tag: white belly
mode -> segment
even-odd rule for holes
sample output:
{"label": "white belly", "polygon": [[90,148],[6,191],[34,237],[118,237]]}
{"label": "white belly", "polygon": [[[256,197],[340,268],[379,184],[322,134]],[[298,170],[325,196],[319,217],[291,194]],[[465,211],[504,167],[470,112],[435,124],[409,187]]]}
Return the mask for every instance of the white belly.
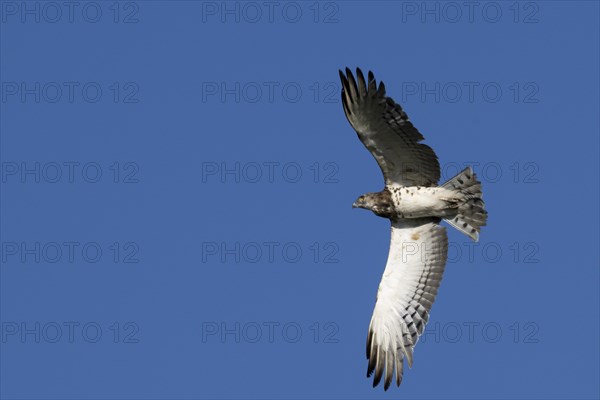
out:
{"label": "white belly", "polygon": [[387,187],[392,194],[392,198],[397,211],[401,218],[416,218],[430,216],[444,216],[450,204],[444,200],[452,199],[456,195],[450,190],[439,187]]}

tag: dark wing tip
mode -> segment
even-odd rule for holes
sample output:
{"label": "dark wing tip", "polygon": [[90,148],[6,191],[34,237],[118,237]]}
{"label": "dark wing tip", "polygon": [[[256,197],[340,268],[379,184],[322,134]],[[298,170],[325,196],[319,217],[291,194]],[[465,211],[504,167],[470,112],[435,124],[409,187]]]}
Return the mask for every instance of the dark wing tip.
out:
{"label": "dark wing tip", "polygon": [[350,108],[348,103],[349,99],[350,92],[349,91],[349,84],[347,79],[342,70],[338,70],[342,86],[341,95],[342,102],[344,110],[347,116],[351,114]]}
{"label": "dark wing tip", "polygon": [[357,78],[359,76],[363,77],[364,80],[364,76],[361,69],[358,66],[356,69]]}
{"label": "dark wing tip", "polygon": [[372,71],[368,71],[368,80],[367,84],[368,88],[368,93],[370,97],[377,97],[378,94],[376,81],[374,75]]}
{"label": "dark wing tip", "polygon": [[385,352],[380,348],[378,348],[376,355],[375,375],[374,376],[373,387],[376,387],[380,382],[383,375],[385,363]]}
{"label": "dark wing tip", "polygon": [[384,97],[386,92],[384,82],[382,81],[380,81],[379,84],[377,91],[377,95],[381,97]]}
{"label": "dark wing tip", "polygon": [[375,369],[375,357],[370,357],[368,363],[367,378],[371,376],[373,373]]}
{"label": "dark wing tip", "polygon": [[346,77],[341,69],[340,71],[339,69],[339,75],[342,86],[342,93],[347,90],[347,82],[348,84]]}
{"label": "dark wing tip", "polygon": [[383,372],[378,366],[377,369],[376,369],[373,383],[373,387],[375,387],[380,383],[383,373]]}
{"label": "dark wing tip", "polygon": [[365,80],[364,75],[360,69],[361,68],[357,68],[356,70],[357,74],[358,92],[360,97],[364,97],[367,96],[367,84],[368,84]]}

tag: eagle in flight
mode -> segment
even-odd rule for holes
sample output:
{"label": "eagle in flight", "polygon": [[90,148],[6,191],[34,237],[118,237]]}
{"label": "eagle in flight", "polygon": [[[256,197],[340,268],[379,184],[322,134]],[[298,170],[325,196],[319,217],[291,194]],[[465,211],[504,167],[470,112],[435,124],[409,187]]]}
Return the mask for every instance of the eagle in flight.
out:
{"label": "eagle in flight", "polygon": [[478,241],[480,228],[486,224],[487,216],[482,198],[481,186],[470,166],[439,187],[440,165],[436,154],[428,145],[421,143],[424,138],[413,125],[400,105],[386,95],[384,82],[377,83],[372,72],[368,72],[367,81],[359,68],[356,72],[356,79],[347,67],[345,73],[340,70],[342,89],[341,96],[345,115],[360,139],[376,160],[384,176],[385,186],[381,192],[364,194],[354,202],[353,207],[363,208],[391,221],[391,242],[386,266],[380,283],[367,337],[366,354],[368,361],[367,378],[374,374],[373,387],[378,386],[385,372],[384,389],[388,389],[394,377],[398,386],[402,382],[404,358],[412,368],[414,347],[423,332],[440,285],[447,258],[448,244],[446,229],[439,225],[442,219],[474,240]]}

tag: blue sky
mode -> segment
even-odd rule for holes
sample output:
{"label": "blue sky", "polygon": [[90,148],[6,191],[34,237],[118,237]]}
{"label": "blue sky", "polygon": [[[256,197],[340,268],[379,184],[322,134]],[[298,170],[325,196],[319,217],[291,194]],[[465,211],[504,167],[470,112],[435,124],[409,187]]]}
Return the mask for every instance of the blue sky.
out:
{"label": "blue sky", "polygon": [[[1,2],[0,7],[1,317],[0,394],[5,398],[599,398],[599,187],[599,166],[599,7],[597,2],[441,2],[159,2]],[[471,164],[481,180],[490,219],[476,245],[451,228],[449,263],[424,336],[416,347],[414,368],[406,371],[401,389],[371,389],[364,352],[367,329],[388,250],[389,222],[350,205],[359,194],[382,189],[382,174],[347,122],[339,100],[338,68],[372,69],[439,155],[445,179]]]}

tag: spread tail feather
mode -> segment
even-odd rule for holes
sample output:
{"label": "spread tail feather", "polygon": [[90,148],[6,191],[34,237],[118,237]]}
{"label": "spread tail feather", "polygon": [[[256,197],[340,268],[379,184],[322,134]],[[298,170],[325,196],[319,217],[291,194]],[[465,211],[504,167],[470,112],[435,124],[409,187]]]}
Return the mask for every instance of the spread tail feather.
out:
{"label": "spread tail feather", "polygon": [[487,217],[487,212],[485,209],[485,204],[482,198],[481,184],[477,179],[471,167],[468,167],[457,175],[442,185],[443,188],[454,190],[459,194],[460,201],[457,214],[444,220],[452,226],[471,238],[475,241],[478,241],[480,228],[486,225]]}

